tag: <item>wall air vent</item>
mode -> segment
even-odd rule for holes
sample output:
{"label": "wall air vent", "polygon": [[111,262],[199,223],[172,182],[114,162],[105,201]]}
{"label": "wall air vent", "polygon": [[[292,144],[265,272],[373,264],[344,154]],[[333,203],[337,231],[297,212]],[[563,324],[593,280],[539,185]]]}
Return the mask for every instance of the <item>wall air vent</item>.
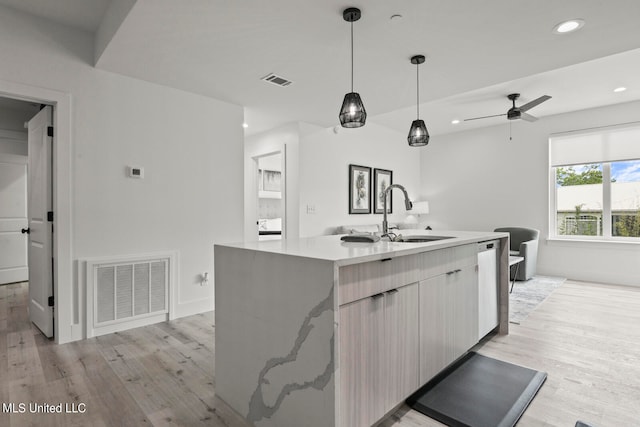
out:
{"label": "wall air vent", "polygon": [[170,310],[169,297],[174,277],[176,262],[174,253],[168,252],[157,254],[124,256],[81,260],[86,274],[86,328],[87,338],[165,321],[170,318]]}
{"label": "wall air vent", "polygon": [[278,86],[285,87],[293,83],[290,81],[282,77],[276,75],[272,73],[271,73],[267,75],[260,79]]}

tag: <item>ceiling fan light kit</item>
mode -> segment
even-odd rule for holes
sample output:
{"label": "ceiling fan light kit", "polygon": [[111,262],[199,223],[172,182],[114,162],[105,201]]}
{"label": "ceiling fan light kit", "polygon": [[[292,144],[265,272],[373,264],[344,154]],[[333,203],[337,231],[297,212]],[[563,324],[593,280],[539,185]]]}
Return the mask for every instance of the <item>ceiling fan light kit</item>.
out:
{"label": "ceiling fan light kit", "polygon": [[357,128],[365,125],[367,114],[361,98],[359,94],[353,91],[353,23],[361,18],[361,11],[357,8],[351,7],[343,10],[343,19],[351,24],[351,92],[345,95],[339,115],[339,119],[342,127],[349,128]]}
{"label": "ceiling fan light kit", "polygon": [[512,102],[512,108],[508,110],[507,115],[507,119],[510,120],[520,119],[522,114],[521,110],[516,107],[515,102],[520,96],[520,94],[516,93],[512,94],[509,94],[508,97]]}
{"label": "ceiling fan light kit", "polygon": [[425,55],[416,55],[411,58],[411,63],[416,65],[417,97],[417,119],[412,122],[407,139],[410,146],[415,147],[424,146],[428,144],[430,137],[424,121],[419,118],[419,65],[425,62]]}

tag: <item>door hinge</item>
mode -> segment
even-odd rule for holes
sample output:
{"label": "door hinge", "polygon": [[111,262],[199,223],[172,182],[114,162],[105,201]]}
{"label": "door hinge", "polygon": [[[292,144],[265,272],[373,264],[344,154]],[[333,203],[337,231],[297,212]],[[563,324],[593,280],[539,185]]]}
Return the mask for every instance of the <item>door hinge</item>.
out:
{"label": "door hinge", "polygon": [[48,211],[47,214],[47,221],[49,222],[53,222],[54,218],[54,214],[53,211]]}
{"label": "door hinge", "polygon": [[54,305],[54,296],[49,296],[48,299],[48,305],[49,307],[53,307]]}
{"label": "door hinge", "polygon": [[54,128],[52,126],[48,126],[47,129],[47,136],[49,137],[53,137],[54,135]]}

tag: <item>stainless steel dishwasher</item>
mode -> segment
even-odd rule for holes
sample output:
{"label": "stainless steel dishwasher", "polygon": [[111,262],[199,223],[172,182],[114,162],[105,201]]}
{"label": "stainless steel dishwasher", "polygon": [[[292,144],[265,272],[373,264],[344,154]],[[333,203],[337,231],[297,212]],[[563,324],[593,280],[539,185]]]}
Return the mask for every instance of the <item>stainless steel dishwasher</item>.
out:
{"label": "stainless steel dishwasher", "polygon": [[478,321],[479,329],[479,338],[482,338],[498,325],[498,254],[499,244],[499,240],[492,240],[478,243],[478,308],[479,317]]}

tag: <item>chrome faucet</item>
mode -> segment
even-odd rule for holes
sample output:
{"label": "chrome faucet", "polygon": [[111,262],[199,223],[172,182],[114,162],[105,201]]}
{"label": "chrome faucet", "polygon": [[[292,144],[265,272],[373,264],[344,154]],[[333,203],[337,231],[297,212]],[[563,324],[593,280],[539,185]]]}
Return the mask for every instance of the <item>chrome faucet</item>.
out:
{"label": "chrome faucet", "polygon": [[396,184],[392,184],[385,189],[383,193],[383,212],[382,235],[383,237],[389,235],[387,217],[387,197],[393,188],[398,188],[404,193],[405,203],[406,210],[411,210],[413,206],[411,201],[406,190],[402,185]]}

